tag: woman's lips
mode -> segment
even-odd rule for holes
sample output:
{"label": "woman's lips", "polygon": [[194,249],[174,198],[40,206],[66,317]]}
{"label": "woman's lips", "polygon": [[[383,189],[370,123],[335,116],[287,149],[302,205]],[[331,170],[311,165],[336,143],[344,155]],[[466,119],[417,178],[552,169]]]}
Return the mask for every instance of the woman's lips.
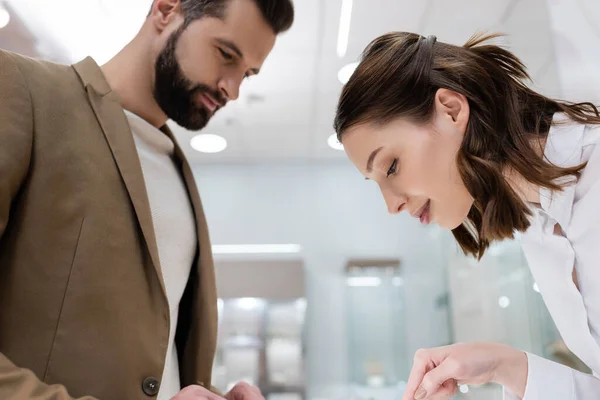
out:
{"label": "woman's lips", "polygon": [[422,224],[427,225],[429,224],[431,220],[430,209],[430,200],[428,200],[421,208],[411,215],[414,217],[419,219]]}

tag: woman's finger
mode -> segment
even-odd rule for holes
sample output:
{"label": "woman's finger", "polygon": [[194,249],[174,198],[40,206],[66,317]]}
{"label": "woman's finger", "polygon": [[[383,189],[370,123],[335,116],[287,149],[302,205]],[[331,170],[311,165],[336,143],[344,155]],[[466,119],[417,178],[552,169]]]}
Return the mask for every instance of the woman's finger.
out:
{"label": "woman's finger", "polygon": [[439,388],[436,395],[427,397],[426,400],[447,400],[452,399],[454,395],[458,392],[458,386],[456,381],[452,380],[448,380]]}
{"label": "woman's finger", "polygon": [[458,363],[451,358],[447,358],[434,368],[428,371],[423,377],[415,399],[418,400],[424,399],[431,396],[438,395],[440,391],[447,391],[448,387],[456,387],[456,382],[459,377],[460,367]]}
{"label": "woman's finger", "polygon": [[426,373],[434,366],[430,357],[431,351],[429,350],[419,350],[415,353],[413,366],[403,395],[402,400],[413,400],[421,382]]}

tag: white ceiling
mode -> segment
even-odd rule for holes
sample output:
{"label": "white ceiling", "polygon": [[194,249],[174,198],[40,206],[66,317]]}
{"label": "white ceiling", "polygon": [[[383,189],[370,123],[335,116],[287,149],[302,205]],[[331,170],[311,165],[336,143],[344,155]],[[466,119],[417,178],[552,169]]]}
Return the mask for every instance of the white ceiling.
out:
{"label": "white ceiling", "polygon": [[557,67],[561,86],[561,95],[565,98],[575,101],[589,101],[600,102],[600,8],[598,0],[548,0],[552,28],[556,52]]}
{"label": "white ceiling", "polygon": [[[189,140],[194,134],[176,128],[176,133],[193,163],[207,163],[338,160],[345,158],[343,154],[328,147],[326,138],[333,133],[332,125],[337,99],[342,87],[336,74],[343,65],[356,60],[365,46],[378,35],[394,30],[413,31],[426,35],[435,34],[440,41],[462,44],[477,30],[499,31],[509,34],[505,42],[528,66],[538,88],[553,96],[560,95],[560,83],[556,63],[549,8],[565,7],[565,3],[591,5],[594,0],[354,0],[347,55],[340,60],[336,50],[342,0],[295,0],[296,20],[292,29],[280,37],[260,76],[251,79],[243,84],[240,99],[219,112],[203,133],[215,133],[225,137],[229,145],[225,152],[217,154],[200,154],[189,148]],[[90,54],[100,63],[105,62],[135,35],[149,8],[150,0],[4,0],[25,23],[35,38],[40,57],[66,62],[73,62]],[[4,37],[11,34],[0,31],[0,46]]]}

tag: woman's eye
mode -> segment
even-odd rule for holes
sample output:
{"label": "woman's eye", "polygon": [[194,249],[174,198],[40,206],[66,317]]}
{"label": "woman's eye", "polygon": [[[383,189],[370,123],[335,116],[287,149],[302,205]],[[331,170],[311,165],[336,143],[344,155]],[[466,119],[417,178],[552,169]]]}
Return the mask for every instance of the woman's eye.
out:
{"label": "woman's eye", "polygon": [[387,173],[387,177],[394,174],[396,171],[397,167],[398,159],[394,159],[394,160],[391,165]]}
{"label": "woman's eye", "polygon": [[225,60],[229,61],[233,60],[233,56],[230,54],[226,52],[220,48],[219,49],[219,50],[222,56]]}

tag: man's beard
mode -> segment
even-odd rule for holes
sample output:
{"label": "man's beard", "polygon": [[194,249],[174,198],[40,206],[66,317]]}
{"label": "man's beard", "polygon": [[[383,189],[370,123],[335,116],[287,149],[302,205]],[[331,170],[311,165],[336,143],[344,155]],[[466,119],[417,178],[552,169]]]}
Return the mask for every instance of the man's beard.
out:
{"label": "man's beard", "polygon": [[205,127],[214,113],[202,105],[198,106],[197,102],[202,93],[206,93],[221,105],[226,104],[220,92],[214,91],[205,84],[195,84],[186,78],[181,69],[175,53],[177,43],[185,28],[184,25],[170,36],[165,47],[158,56],[155,66],[155,75],[154,98],[165,114],[179,125],[189,130],[196,131]]}

